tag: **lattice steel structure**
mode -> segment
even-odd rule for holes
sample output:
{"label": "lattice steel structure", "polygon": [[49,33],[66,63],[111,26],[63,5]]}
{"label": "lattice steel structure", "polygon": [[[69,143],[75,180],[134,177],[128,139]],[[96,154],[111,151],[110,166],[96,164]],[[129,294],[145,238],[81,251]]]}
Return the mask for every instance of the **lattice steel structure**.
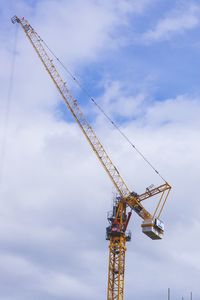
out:
{"label": "lattice steel structure", "polygon": [[[113,183],[120,196],[115,207],[115,212],[109,220],[111,225],[107,228],[107,238],[110,242],[109,249],[109,260],[108,281],[107,300],[124,300],[124,279],[125,263],[126,241],[130,241],[130,237],[127,233],[127,228],[130,217],[130,214],[125,213],[128,207],[135,212],[144,220],[143,227],[143,232],[154,239],[161,239],[164,230],[162,226],[154,221],[159,218],[164,206],[171,187],[167,182],[160,186],[152,189],[146,190],[143,194],[139,195],[136,193],[129,190],[125,182],[100,142],[91,126],[88,122],[80,108],[77,101],[72,95],[57,70],[52,59],[45,49],[43,41],[37,33],[31,26],[25,18],[19,18],[15,15],[12,19],[13,23],[19,23],[35,50],[44,66],[62,97],[68,108],[71,112],[93,150]],[[149,213],[144,207],[141,202],[158,194],[161,195],[157,206],[153,214]]]}

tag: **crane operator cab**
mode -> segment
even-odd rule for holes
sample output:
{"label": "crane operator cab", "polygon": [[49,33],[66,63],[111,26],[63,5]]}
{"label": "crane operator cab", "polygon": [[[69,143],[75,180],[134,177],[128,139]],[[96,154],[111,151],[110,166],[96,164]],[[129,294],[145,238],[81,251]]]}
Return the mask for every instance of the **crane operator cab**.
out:
{"label": "crane operator cab", "polygon": [[157,218],[153,219],[148,219],[144,220],[141,226],[142,228],[142,232],[152,239],[153,240],[162,239],[164,231],[164,223],[160,220]]}

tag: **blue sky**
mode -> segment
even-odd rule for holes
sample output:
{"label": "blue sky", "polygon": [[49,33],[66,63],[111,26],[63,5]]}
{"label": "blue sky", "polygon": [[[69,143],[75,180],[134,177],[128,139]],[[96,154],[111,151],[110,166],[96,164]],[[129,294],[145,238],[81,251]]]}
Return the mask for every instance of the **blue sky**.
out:
{"label": "blue sky", "polygon": [[[138,14],[134,14],[131,10],[126,13],[125,20],[118,20],[119,23],[109,29],[108,34],[114,44],[112,48],[107,45],[101,45],[102,49],[97,58],[92,59],[89,66],[82,61],[76,66],[78,74],[84,84],[91,93],[95,95],[102,92],[97,87],[103,78],[107,77],[120,82],[126,85],[127,93],[138,93],[139,89],[143,88],[146,83],[151,93],[152,90],[154,100],[163,100],[167,98],[172,98],[180,94],[195,93],[199,93],[198,83],[199,67],[199,48],[198,39],[199,29],[196,23],[186,26],[182,29],[176,24],[169,30],[164,30],[163,36],[154,41],[150,37],[150,41],[145,40],[144,35],[149,33],[151,30],[155,31],[157,26],[165,19],[181,18],[187,11],[191,18],[198,18],[198,2],[172,1],[155,1],[148,5],[148,9]],[[40,9],[40,4],[36,1],[25,2],[31,16],[37,15],[37,8]],[[11,27],[11,24],[7,25],[8,19],[8,14],[5,14],[3,20],[5,28],[14,31]],[[7,11],[14,14],[14,8],[11,1]],[[189,12],[190,6],[195,6],[194,11]],[[50,38],[47,42],[54,47]],[[107,7],[112,10],[112,4]],[[61,55],[63,62],[66,58]],[[53,18],[50,25],[53,26]],[[67,35],[65,39],[67,43]]]}
{"label": "blue sky", "polygon": [[[96,100],[174,187],[163,215],[166,229],[165,238],[160,242],[153,242],[141,233],[139,217],[134,217],[130,224],[134,239],[128,246],[126,267],[125,300],[147,298],[157,300],[167,297],[167,288],[171,286],[173,299],[188,298],[191,290],[195,299],[199,299],[200,245],[198,238],[200,231],[200,206],[196,190],[199,186],[200,170],[199,164],[200,100],[199,80],[200,76],[200,45],[199,41],[200,21],[200,1],[125,0],[25,1],[2,1],[0,3],[0,58],[1,62],[0,77],[0,147],[6,151],[0,158],[1,171],[0,194],[0,300],[64,299],[75,300],[105,299],[107,282],[108,245],[105,240],[106,214],[112,204],[113,187],[69,113],[63,105],[59,95],[20,28],[18,28],[17,52],[13,86],[8,118],[6,121],[7,95],[16,25],[11,24],[10,19],[13,15],[25,16],[56,54],[73,73]],[[100,139],[130,188],[140,193],[149,185],[162,183],[151,170],[129,146],[66,75],[68,85],[78,100]]]}

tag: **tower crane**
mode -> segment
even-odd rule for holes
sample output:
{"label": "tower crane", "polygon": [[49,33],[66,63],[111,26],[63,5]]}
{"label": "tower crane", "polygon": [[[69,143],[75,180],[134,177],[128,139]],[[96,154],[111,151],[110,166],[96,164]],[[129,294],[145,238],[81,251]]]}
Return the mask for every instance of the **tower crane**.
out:
{"label": "tower crane", "polygon": [[[106,239],[109,240],[109,258],[108,277],[107,300],[124,300],[124,280],[125,262],[126,242],[130,241],[131,237],[127,229],[132,212],[133,210],[142,220],[142,232],[154,240],[162,239],[164,231],[164,227],[163,223],[160,219],[160,216],[165,204],[171,188],[170,184],[165,181],[164,184],[157,187],[149,187],[140,195],[135,192],[130,190],[116,167],[113,163],[99,140],[90,124],[88,122],[80,108],[78,103],[69,90],[57,70],[52,59],[45,49],[44,43],[42,39],[25,18],[20,18],[15,16],[11,19],[12,23],[16,23],[20,24],[23,30],[39,57],[46,70],[50,76],[64,101],[70,111],[78,124],[84,135],[115,187],[118,193],[114,203],[112,212],[108,214],[109,225],[106,229]],[[151,213],[143,206],[143,201],[155,196],[155,195],[159,195],[159,201],[153,213]],[[128,208],[130,211],[127,213]]]}

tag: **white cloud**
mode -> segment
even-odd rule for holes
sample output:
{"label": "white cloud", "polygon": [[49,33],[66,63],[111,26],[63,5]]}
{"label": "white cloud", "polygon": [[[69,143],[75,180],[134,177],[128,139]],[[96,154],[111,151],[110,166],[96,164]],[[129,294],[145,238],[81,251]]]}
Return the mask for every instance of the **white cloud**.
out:
{"label": "white cloud", "polygon": [[72,298],[74,297],[74,291],[76,291],[76,296],[82,297],[82,299],[87,299],[91,297],[94,293],[95,292],[92,287],[85,284],[80,281],[78,277],[74,278],[69,276],[67,276],[64,274],[53,274],[49,273],[44,279],[42,283],[41,281],[41,289],[56,297],[64,297],[64,296]]}
{"label": "white cloud", "polygon": [[[107,266],[107,247],[104,241],[104,228],[106,224],[106,211],[110,209],[111,187],[109,180],[82,136],[78,127],[73,124],[67,124],[50,117],[43,112],[40,121],[34,117],[29,124],[24,120],[19,128],[17,118],[9,135],[6,166],[4,177],[3,193],[1,197],[2,226],[0,233],[2,249],[6,248],[8,253],[18,253],[23,261],[19,260],[15,263],[8,257],[6,283],[10,283],[11,279],[16,282],[24,267],[24,257],[28,257],[27,272],[30,272],[28,289],[31,300],[30,291],[34,288],[35,292],[45,297],[49,294],[57,298],[73,294],[75,299],[94,299],[93,293],[99,292],[98,300],[102,298],[106,289]],[[179,267],[183,271],[188,272],[194,261],[189,261],[185,248],[185,240],[178,237],[185,235],[185,226],[189,226],[191,230],[187,234],[187,239],[192,243],[194,236],[199,230],[199,223],[190,223],[198,218],[199,209],[198,200],[190,194],[194,186],[198,185],[199,169],[197,162],[200,151],[198,142],[199,128],[199,103],[191,97],[181,96],[176,98],[148,106],[143,117],[145,122],[127,123],[125,130],[131,139],[135,139],[153,161],[159,162],[159,167],[173,185],[173,191],[165,211],[165,216],[167,231],[166,241],[159,244],[148,241],[142,236],[138,221],[131,224],[131,228],[134,228],[133,241],[128,247],[127,259],[126,288],[129,295],[127,299],[133,298],[131,278],[135,278],[135,286],[134,293],[144,298],[145,292],[141,293],[141,286],[146,285],[154,296],[154,284],[155,280],[164,289],[163,279],[175,289],[172,281],[176,277],[167,275],[172,269],[174,274],[180,274]],[[107,130],[104,123],[99,124],[97,130],[105,137],[104,144],[108,144],[111,157],[116,161],[130,186],[140,191],[145,187],[145,183],[153,178],[147,168],[141,165],[124,145],[113,130]],[[194,242],[192,250],[198,262],[198,242]],[[175,287],[180,289],[184,279],[180,277]],[[154,267],[158,271],[149,278],[149,274]],[[157,273],[163,271],[165,275],[158,280]],[[12,276],[8,274],[14,266],[15,272]],[[89,292],[92,281],[95,292]],[[120,89],[118,98],[115,90],[116,100],[122,97]],[[22,300],[24,296],[18,289],[18,294]],[[194,281],[188,278],[187,282],[193,285]],[[84,287],[80,296],[79,285]],[[100,256],[102,265],[97,264]],[[188,243],[187,252],[191,251]],[[191,202],[188,208],[188,198]],[[137,169],[137,176],[133,175]],[[33,300],[36,294],[32,293]]]}
{"label": "white cloud", "polygon": [[154,29],[149,30],[143,34],[143,40],[148,43],[152,42],[169,40],[176,35],[181,34],[188,30],[191,30],[195,28],[199,25],[199,15],[200,9],[199,5],[194,4],[192,3],[178,9],[174,11],[169,15],[160,19]]}
{"label": "white cloud", "polygon": [[104,95],[101,96],[98,100],[105,109],[107,114],[113,118],[118,117],[134,118],[138,116],[138,115],[141,111],[141,109],[145,100],[145,93],[141,93],[134,96],[130,96],[126,86],[123,86],[122,82],[117,81],[105,80],[104,85]]}
{"label": "white cloud", "polygon": [[112,0],[110,1],[101,1],[99,2],[104,3],[105,6],[110,7],[110,9],[111,9],[115,8],[118,12],[125,13],[142,13],[152,4],[150,0],[142,0],[138,2],[137,0]]}
{"label": "white cloud", "polygon": [[184,124],[185,127],[194,126],[196,125],[199,126],[199,121],[198,116],[200,112],[199,109],[200,109],[199,104],[200,100],[198,96],[184,95],[180,95],[175,99],[167,99],[163,102],[164,101],[158,101],[151,105],[148,109],[145,118],[147,123],[153,124],[157,126],[160,125],[164,125],[167,123],[175,125],[173,123],[180,124]]}
{"label": "white cloud", "polygon": [[[76,124],[59,119],[54,110],[59,97],[24,36],[20,33],[14,91],[10,114],[4,173],[0,200],[0,298],[12,300],[43,300],[68,298],[72,300],[93,299],[99,300],[106,297],[108,246],[105,240],[106,212],[110,209],[112,201],[112,184],[89,147]],[[199,98],[191,95],[183,95],[157,102],[148,101],[148,91],[142,92],[133,97],[126,90],[126,83],[105,82],[105,90],[101,99],[107,112],[113,116],[129,118],[134,115],[135,121],[131,120],[122,125],[128,136],[137,143],[151,161],[155,163],[174,187],[163,217],[166,222],[166,238],[160,243],[153,242],[142,235],[138,218],[133,218],[131,225],[133,232],[133,241],[128,247],[126,277],[126,300],[132,299],[136,294],[138,300],[148,298],[161,299],[160,294],[168,285],[180,290],[185,282],[198,294],[198,278],[199,267],[194,267],[195,261],[199,261],[199,242],[195,237],[199,235],[200,225],[198,221],[200,210],[199,202],[196,194],[200,173],[198,161],[200,152],[199,137]],[[33,24],[37,24],[37,29],[59,54],[75,68],[100,58],[110,46],[105,43],[114,43],[111,34],[123,20],[130,11],[141,12],[146,8],[148,2],[118,1],[109,2],[91,1],[72,1],[59,6],[56,1],[40,1],[35,11],[26,6],[24,8]],[[98,114],[94,125],[106,148],[130,187],[142,192],[147,185],[159,181],[139,158],[133,154],[113,128],[109,128]],[[10,57],[4,47],[3,52],[1,75],[2,80],[0,120],[3,114],[5,87]],[[16,13],[22,15],[23,2]],[[195,257],[189,259],[189,253]],[[65,40],[65,35],[71,38]],[[188,274],[185,280],[184,273]]]}

